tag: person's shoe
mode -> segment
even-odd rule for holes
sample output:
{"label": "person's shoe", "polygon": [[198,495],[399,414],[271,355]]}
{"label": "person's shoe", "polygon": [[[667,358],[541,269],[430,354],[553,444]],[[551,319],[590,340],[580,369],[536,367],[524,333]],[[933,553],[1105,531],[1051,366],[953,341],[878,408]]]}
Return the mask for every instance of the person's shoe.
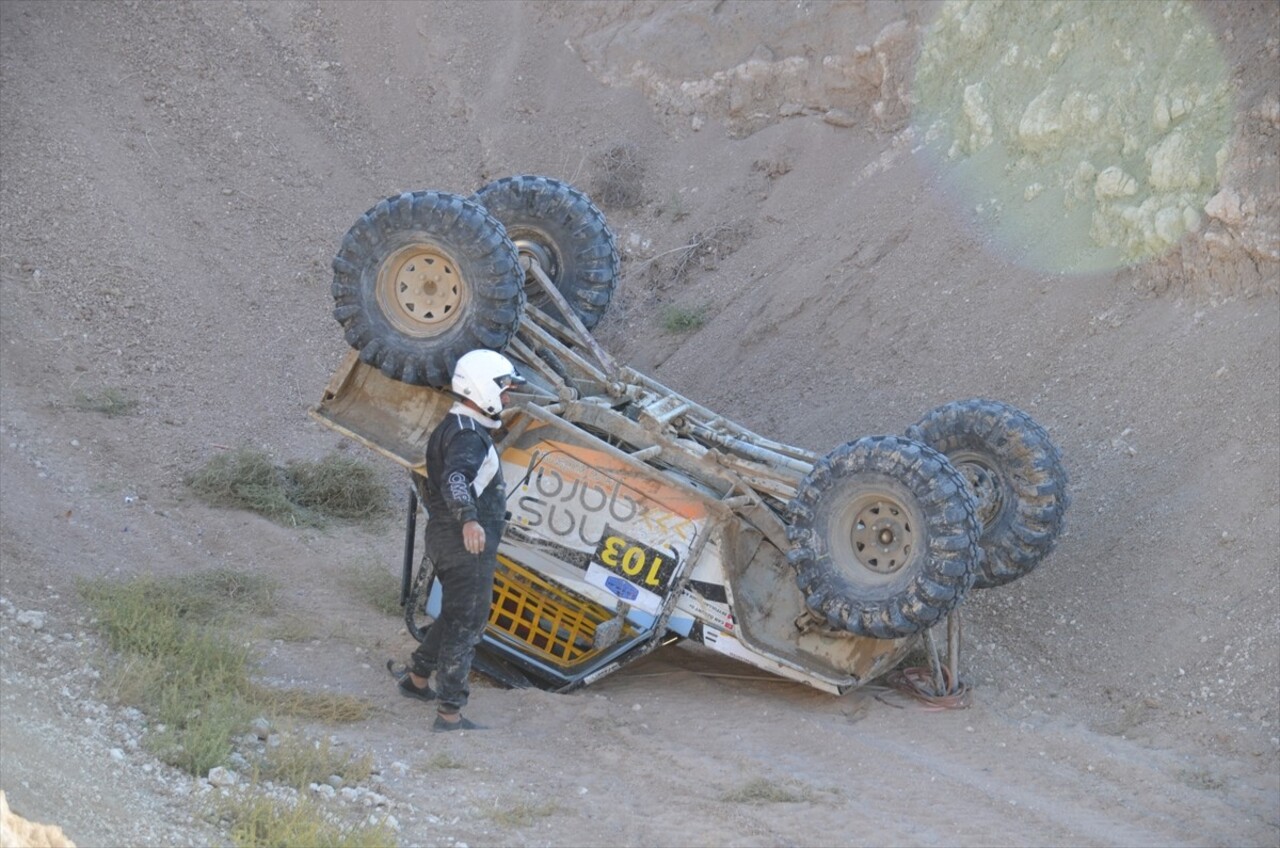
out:
{"label": "person's shoe", "polygon": [[407,669],[400,672],[395,671],[389,659],[387,667],[397,681],[399,691],[403,696],[418,699],[424,701],[433,701],[436,697],[436,693],[427,685],[420,688],[413,683],[410,673]]}
{"label": "person's shoe", "polygon": [[432,732],[448,732],[462,730],[482,730],[487,728],[459,715],[457,721],[448,721],[441,714],[437,714],[437,716],[431,727]]}
{"label": "person's shoe", "polygon": [[417,699],[428,702],[436,700],[436,692],[428,685],[421,687],[416,686],[407,672],[400,679],[398,683],[398,688],[403,696]]}

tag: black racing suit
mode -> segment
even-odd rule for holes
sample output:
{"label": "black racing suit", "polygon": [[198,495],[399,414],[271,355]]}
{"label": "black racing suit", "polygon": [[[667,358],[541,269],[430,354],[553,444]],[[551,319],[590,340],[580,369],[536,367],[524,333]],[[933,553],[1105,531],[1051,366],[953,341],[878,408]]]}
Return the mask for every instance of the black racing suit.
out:
{"label": "black racing suit", "polygon": [[[459,405],[455,406],[429,437],[426,453],[426,510],[429,518],[425,532],[426,551],[434,565],[442,591],[441,610],[412,656],[413,673],[426,678],[435,671],[440,711],[457,712],[467,703],[469,692],[468,678],[475,650],[488,619],[498,544],[504,529],[506,511],[505,488],[490,434]],[[484,552],[474,556],[464,548],[462,525],[476,519],[486,532]]]}

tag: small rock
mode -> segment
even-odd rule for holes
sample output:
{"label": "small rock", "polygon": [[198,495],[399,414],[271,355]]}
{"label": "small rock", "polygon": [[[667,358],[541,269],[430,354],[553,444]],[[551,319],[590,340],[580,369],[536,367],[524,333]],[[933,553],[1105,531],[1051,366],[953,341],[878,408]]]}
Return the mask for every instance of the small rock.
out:
{"label": "small rock", "polygon": [[840,127],[853,127],[857,122],[855,116],[845,110],[837,109],[831,109],[824,114],[823,120],[830,125]]}
{"label": "small rock", "polygon": [[233,771],[221,766],[217,766],[210,770],[207,777],[208,781],[212,786],[219,787],[227,787],[235,785],[238,780],[238,775]]}
{"label": "small rock", "polygon": [[17,622],[38,631],[44,628],[46,615],[43,611],[27,610],[19,613],[16,618]]}
{"label": "small rock", "polygon": [[1223,188],[1204,207],[1205,213],[1210,217],[1220,221],[1227,226],[1238,227],[1244,223],[1240,194],[1231,188]]}

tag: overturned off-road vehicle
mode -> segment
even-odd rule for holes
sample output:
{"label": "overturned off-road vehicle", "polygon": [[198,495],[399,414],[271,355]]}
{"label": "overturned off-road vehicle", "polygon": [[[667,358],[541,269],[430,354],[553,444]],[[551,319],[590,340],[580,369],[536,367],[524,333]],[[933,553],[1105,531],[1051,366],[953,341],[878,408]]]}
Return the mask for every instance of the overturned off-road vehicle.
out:
{"label": "overturned off-road vehicle", "polygon": [[[573,186],[539,175],[497,179],[470,197],[435,191],[405,193],[382,200],[354,222],[333,260],[334,314],[352,348],[311,413],[321,422],[404,466],[411,474],[402,595],[408,629],[418,640],[440,601],[429,560],[413,563],[426,438],[454,401],[447,388],[456,358],[478,347],[503,351],[529,382],[507,412],[497,441],[510,511],[477,668],[505,684],[565,691],[593,682],[671,641],[687,639],[776,674],[838,694],[885,674],[923,639],[939,681],[943,680],[932,628],[946,621],[971,589],[997,587],[1031,571],[1050,553],[1063,527],[1069,496],[1060,454],[1043,428],[1022,411],[992,399],[962,400],[930,411],[902,435],[865,436],[820,455],[755,434],[612,359],[590,335],[613,295],[620,265],[614,237],[597,207]],[[948,628],[952,672],[959,628]]]}

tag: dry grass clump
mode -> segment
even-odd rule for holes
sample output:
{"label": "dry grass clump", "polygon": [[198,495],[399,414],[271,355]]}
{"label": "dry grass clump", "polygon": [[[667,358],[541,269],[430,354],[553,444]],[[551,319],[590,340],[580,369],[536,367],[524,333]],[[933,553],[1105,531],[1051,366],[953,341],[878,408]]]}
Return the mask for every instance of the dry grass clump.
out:
{"label": "dry grass clump", "polygon": [[302,508],[314,510],[325,516],[346,520],[358,520],[370,518],[383,512],[388,508],[388,497],[373,468],[366,463],[334,453],[317,462],[294,461],[287,464],[284,473],[290,488],[291,500]]}
{"label": "dry grass clump", "polygon": [[390,504],[388,492],[371,467],[357,460],[334,453],[317,462],[293,461],[282,467],[276,466],[265,452],[249,448],[243,448],[214,456],[203,467],[187,476],[185,482],[200,497],[213,506],[247,509],[287,526],[323,527],[328,519],[367,520],[387,514]]}
{"label": "dry grass clump", "polygon": [[644,272],[654,290],[664,291],[674,286],[685,287],[694,273],[701,271],[714,271],[720,262],[738,250],[751,237],[751,225],[746,221],[732,221],[719,223],[695,232],[681,245],[663,251],[641,263],[635,270]]}
{"label": "dry grass clump", "polygon": [[755,778],[738,788],[722,795],[720,800],[728,802],[754,804],[761,803],[794,803],[812,801],[815,797],[813,791],[804,787],[793,789],[763,778]]}
{"label": "dry grass clump", "polygon": [[526,827],[535,823],[539,819],[548,817],[556,813],[559,809],[558,805],[554,802],[535,803],[522,801],[513,803],[500,803],[488,813],[490,819],[502,826],[510,828]]}
{"label": "dry grass clump", "polygon": [[694,233],[687,244],[669,253],[670,258],[664,264],[671,282],[682,285],[696,270],[714,270],[718,263],[736,251],[750,236],[750,225],[744,221],[720,223]]}
{"label": "dry grass clump", "polygon": [[337,775],[346,785],[367,781],[372,774],[373,761],[371,755],[344,754],[336,751],[328,740],[310,740],[289,734],[279,745],[267,749],[260,776],[264,778],[302,790],[307,789],[312,783],[322,783]]}
{"label": "dry grass clump", "polygon": [[789,151],[781,155],[755,160],[752,164],[752,170],[763,175],[770,180],[775,180],[789,173],[794,167],[793,154]]}
{"label": "dry grass clump", "polygon": [[94,393],[78,392],[73,401],[74,408],[81,411],[95,412],[111,417],[117,417],[134,414],[139,404],[137,400],[130,398],[121,390],[113,388],[105,388]]}
{"label": "dry grass clump", "polygon": [[305,846],[309,848],[396,848],[395,831],[385,823],[349,825],[332,821],[319,806],[304,797],[291,801],[260,794],[248,796],[235,796],[221,799],[216,815],[229,825],[232,842],[238,848],[283,848],[287,846]]}
{"label": "dry grass clump", "polygon": [[441,751],[437,751],[426,764],[426,768],[434,770],[442,770],[463,769],[467,768],[466,764],[462,761],[455,758],[447,752]]}
{"label": "dry grass clump", "polygon": [[265,453],[246,447],[233,452],[216,455],[201,468],[186,477],[185,482],[198,496],[213,506],[248,509],[280,523],[292,525],[313,525],[318,523],[318,516],[312,516],[289,499],[286,485],[282,474]]}
{"label": "dry grass clump", "polygon": [[618,209],[630,209],[638,206],[643,198],[643,183],[646,169],[637,146],[632,143],[618,143],[595,157],[595,172],[591,185],[591,196],[596,203],[606,207]]}
{"label": "dry grass clump", "polygon": [[373,713],[373,705],[366,700],[349,695],[293,689],[279,690],[253,684],[248,694],[249,700],[261,711],[303,719],[331,723],[350,723],[364,720]]}
{"label": "dry grass clump", "polygon": [[270,622],[259,631],[261,638],[268,640],[277,640],[287,643],[300,643],[314,640],[318,638],[317,621],[315,617],[303,615],[297,612],[285,612],[275,615]]}

